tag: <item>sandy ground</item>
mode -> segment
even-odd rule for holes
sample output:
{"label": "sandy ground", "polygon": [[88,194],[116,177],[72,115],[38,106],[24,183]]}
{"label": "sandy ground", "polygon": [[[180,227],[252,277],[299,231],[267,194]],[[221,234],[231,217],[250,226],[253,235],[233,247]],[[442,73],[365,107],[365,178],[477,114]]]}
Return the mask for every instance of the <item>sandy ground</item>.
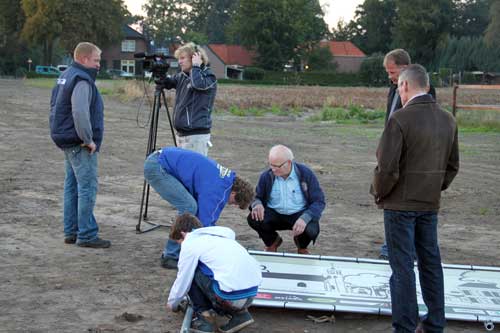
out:
{"label": "sandy ground", "polygon": [[[100,159],[100,184],[95,211],[101,237],[112,240],[112,248],[104,250],[86,249],[63,244],[62,222],[63,154],[51,142],[48,131],[49,89],[26,87],[22,81],[0,80],[0,332],[178,332],[183,315],[166,312],[163,306],[176,273],[159,267],[159,256],[168,232],[166,227],[140,236],[134,231],[138,219],[143,178],[142,171],[148,131],[136,125],[137,103],[124,104],[106,97],[106,131]],[[381,126],[353,126],[306,122],[303,117],[237,117],[218,112],[214,119],[212,157],[254,183],[266,165],[267,150],[275,143],[285,143],[293,149],[297,160],[307,163],[316,171],[328,201],[321,224],[322,230],[318,242],[311,249],[313,253],[340,256],[376,258],[383,239],[382,212],[376,209],[368,192]],[[460,133],[461,169],[458,177],[443,197],[439,229],[443,263],[498,265],[500,226],[500,134]],[[251,308],[257,322],[244,332],[390,332],[390,318],[336,312],[336,323],[315,324],[305,320],[308,314],[320,316],[317,312]],[[229,226],[235,230],[241,243],[248,248],[261,249],[263,245],[246,223],[245,212],[228,206],[222,214],[219,225]],[[175,211],[152,192],[149,208],[150,220],[167,223],[175,216]],[[480,323],[450,322],[446,332],[477,332],[484,329]],[[158,141],[160,146],[172,145],[166,114],[162,113]],[[290,235],[285,233],[284,251],[295,251]],[[144,121],[146,111],[138,117]]]}

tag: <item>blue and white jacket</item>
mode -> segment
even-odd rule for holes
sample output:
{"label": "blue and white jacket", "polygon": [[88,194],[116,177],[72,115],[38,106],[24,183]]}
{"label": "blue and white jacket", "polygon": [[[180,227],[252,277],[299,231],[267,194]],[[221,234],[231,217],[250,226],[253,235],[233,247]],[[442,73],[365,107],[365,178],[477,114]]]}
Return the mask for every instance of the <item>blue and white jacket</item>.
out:
{"label": "blue and white jacket", "polygon": [[158,160],[162,168],[168,173],[180,181],[197,202],[198,206],[198,210],[196,215],[204,226],[214,226],[228,201],[236,174],[231,170],[204,156],[194,151],[173,147],[167,148],[162,148]]}

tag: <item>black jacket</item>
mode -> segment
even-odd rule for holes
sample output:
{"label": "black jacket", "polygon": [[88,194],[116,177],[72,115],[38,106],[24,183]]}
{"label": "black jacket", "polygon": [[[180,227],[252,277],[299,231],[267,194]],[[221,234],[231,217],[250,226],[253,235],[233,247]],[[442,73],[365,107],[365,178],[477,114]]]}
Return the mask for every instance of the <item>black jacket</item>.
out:
{"label": "black jacket", "polygon": [[193,66],[189,74],[182,72],[176,74],[172,77],[168,77],[163,83],[164,87],[168,89],[176,88],[176,98],[173,117],[174,119],[174,126],[179,135],[183,136],[199,134],[206,134],[210,133],[212,123],[211,116],[217,89],[217,81],[215,76],[209,67],[202,65],[202,67],[197,66]]}

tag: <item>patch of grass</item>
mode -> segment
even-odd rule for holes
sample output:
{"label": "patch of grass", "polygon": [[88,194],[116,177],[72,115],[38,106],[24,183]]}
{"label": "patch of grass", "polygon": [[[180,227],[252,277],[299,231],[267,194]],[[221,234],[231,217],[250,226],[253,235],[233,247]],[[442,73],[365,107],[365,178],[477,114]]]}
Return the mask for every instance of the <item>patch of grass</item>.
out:
{"label": "patch of grass", "polygon": [[459,110],[456,115],[459,128],[464,129],[475,132],[500,132],[500,112],[496,111],[476,110]]}
{"label": "patch of grass", "polygon": [[487,215],[487,214],[489,211],[489,209],[484,207],[480,207],[478,211],[479,215],[483,215],[481,216]]}
{"label": "patch of grass", "polygon": [[367,109],[357,105],[351,104],[348,108],[334,107],[324,106],[320,113],[313,116],[308,119],[311,121],[333,121],[337,123],[344,124],[364,124],[382,122],[385,116],[385,112],[381,110],[373,110]]}
{"label": "patch of grass", "polygon": [[56,82],[56,78],[35,78],[31,79],[27,79],[24,81],[26,86],[41,88],[53,88]]}
{"label": "patch of grass", "polygon": [[269,113],[280,116],[297,115],[301,114],[303,112],[298,108],[293,108],[289,110],[283,109],[278,106],[274,105],[269,108],[262,108],[256,107],[242,108],[232,105],[234,106],[230,106],[228,111],[232,114],[236,116],[254,116],[258,117]]}

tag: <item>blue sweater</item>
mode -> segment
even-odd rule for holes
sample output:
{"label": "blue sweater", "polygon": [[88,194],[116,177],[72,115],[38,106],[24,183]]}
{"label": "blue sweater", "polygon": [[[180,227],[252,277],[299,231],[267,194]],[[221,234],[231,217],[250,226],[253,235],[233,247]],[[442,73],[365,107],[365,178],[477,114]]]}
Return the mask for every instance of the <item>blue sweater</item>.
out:
{"label": "blue sweater", "polygon": [[204,226],[214,226],[229,199],[235,177],[235,173],[229,169],[224,167],[212,160],[196,152],[179,148],[171,147],[167,148],[162,148],[158,161],[165,171],[180,181],[197,202],[198,206],[198,210],[196,215]]}
{"label": "blue sweater", "polygon": [[[295,170],[299,179],[301,189],[307,204],[306,208],[302,214],[303,219],[307,223],[312,220],[319,221],[325,206],[325,199],[324,194],[314,173],[306,165],[294,162]],[[256,190],[256,198],[251,206],[253,207],[260,203],[266,208],[269,200],[275,177],[270,168],[268,169],[261,174]]]}

